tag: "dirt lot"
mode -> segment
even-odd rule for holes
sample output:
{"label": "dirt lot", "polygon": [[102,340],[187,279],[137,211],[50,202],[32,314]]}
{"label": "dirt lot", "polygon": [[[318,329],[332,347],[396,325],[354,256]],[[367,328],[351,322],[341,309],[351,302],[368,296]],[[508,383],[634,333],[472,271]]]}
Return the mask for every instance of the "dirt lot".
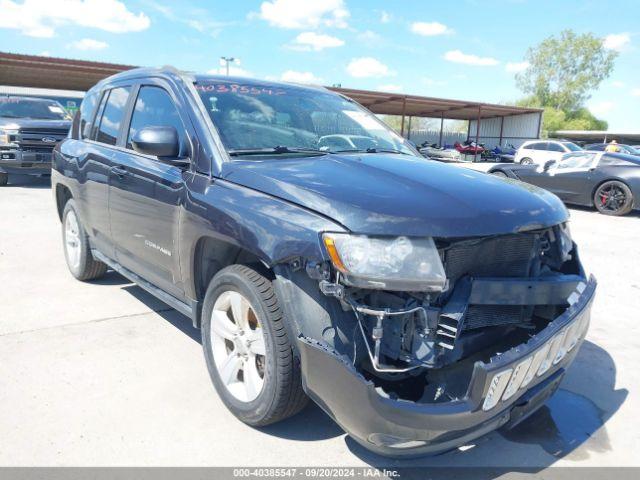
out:
{"label": "dirt lot", "polygon": [[588,338],[561,388],[547,405],[513,432],[491,434],[465,448],[435,457],[406,461],[390,461],[369,453],[350,440],[319,408],[311,405],[299,415],[279,425],[257,430],[241,424],[225,409],[209,383],[197,332],[187,319],[112,272],[101,281],[86,285],[73,279],[64,265],[59,226],[47,180],[18,178],[18,182],[0,189],[0,432],[0,465],[252,465],[447,466],[451,465],[527,467],[536,469],[560,465],[583,466],[640,465],[640,435],[638,430],[640,371],[640,214],[617,219],[605,217],[587,209],[571,209],[572,230],[585,264],[600,282]]}

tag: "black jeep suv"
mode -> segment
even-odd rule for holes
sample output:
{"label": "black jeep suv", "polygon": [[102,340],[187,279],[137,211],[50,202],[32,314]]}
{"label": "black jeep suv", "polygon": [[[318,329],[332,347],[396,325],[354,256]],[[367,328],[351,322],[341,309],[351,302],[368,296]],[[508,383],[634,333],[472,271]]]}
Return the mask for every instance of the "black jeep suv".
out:
{"label": "black jeep suv", "polygon": [[8,184],[8,174],[25,174],[38,175],[49,174],[51,169],[51,153],[56,144],[67,136],[71,125],[70,116],[58,102],[50,100],[26,97],[10,96],[0,96],[0,186]]}
{"label": "black jeep suv", "polygon": [[95,279],[110,267],[186,315],[201,329],[205,359],[214,385],[225,404],[242,421],[258,427],[295,415],[311,397],[359,443],[386,455],[413,455],[447,450],[502,426],[516,424],[541,405],[555,390],[586,334],[596,281],[585,276],[567,225],[568,212],[556,196],[535,187],[427,160],[408,143],[354,101],[325,89],[226,77],[188,75],[169,69],[138,69],[112,76],[90,89],[74,122],[70,136],[55,149],[52,185],[62,225],[64,249],[70,272],[80,280]]}

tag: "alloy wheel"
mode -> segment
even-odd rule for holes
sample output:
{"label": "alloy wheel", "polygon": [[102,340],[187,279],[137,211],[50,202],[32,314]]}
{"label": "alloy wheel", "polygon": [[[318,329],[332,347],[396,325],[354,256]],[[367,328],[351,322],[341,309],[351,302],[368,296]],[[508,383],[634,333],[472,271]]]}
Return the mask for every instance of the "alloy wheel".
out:
{"label": "alloy wheel", "polygon": [[216,300],[213,308],[211,322],[211,341],[214,363],[220,378],[226,389],[238,400],[245,402],[251,402],[258,397],[264,385],[266,360],[265,343],[261,325],[255,311],[247,299],[236,291],[229,290],[222,293]]}
{"label": "alloy wheel", "polygon": [[70,266],[75,269],[79,267],[81,256],[81,251],[80,232],[78,220],[75,213],[72,209],[68,211],[65,220],[64,243],[67,260]]}
{"label": "alloy wheel", "polygon": [[623,208],[626,202],[626,195],[622,188],[615,184],[608,184],[599,189],[596,197],[600,203],[600,207],[602,210],[614,213]]}

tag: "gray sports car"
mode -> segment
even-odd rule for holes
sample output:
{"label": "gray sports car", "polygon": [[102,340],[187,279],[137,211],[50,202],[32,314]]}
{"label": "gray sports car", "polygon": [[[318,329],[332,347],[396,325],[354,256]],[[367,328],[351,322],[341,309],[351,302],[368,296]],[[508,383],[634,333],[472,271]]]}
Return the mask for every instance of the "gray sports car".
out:
{"label": "gray sports car", "polygon": [[522,181],[547,189],[559,197],[566,203],[587,206],[594,206],[601,213],[607,215],[625,215],[631,211],[640,209],[640,157],[617,153],[581,151],[566,154],[558,161],[550,160],[542,166],[536,165],[504,164],[493,167],[488,173]]}

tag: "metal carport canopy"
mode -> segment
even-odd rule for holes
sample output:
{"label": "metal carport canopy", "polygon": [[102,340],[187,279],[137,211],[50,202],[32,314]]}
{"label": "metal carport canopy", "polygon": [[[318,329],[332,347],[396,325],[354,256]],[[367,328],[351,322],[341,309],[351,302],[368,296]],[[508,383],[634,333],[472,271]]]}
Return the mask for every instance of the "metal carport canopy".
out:
{"label": "metal carport canopy", "polygon": [[[0,52],[0,84],[4,85],[86,91],[101,79],[119,72],[137,67],[127,65],[39,56]],[[344,88],[329,87],[330,89],[348,96],[377,114],[424,117],[443,117],[447,119],[474,120],[478,118],[494,118],[542,111],[538,109],[419,96]]]}
{"label": "metal carport canopy", "polygon": [[341,93],[351,98],[377,114],[382,114],[403,116],[430,117],[463,120],[471,120],[500,117],[541,112],[541,109],[520,107],[467,101],[446,99],[404,94],[399,94],[343,88],[330,87],[331,90]]}

